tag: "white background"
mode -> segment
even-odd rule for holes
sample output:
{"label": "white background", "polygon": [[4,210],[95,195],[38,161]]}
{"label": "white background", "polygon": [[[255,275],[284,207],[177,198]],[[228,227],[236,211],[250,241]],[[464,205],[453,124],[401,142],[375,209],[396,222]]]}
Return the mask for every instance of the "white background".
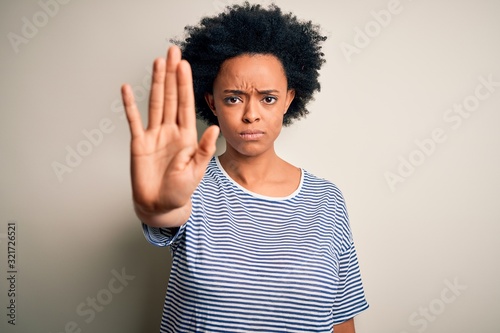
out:
{"label": "white background", "polygon": [[[499,333],[498,315],[500,295],[499,239],[500,157],[500,26],[498,1],[474,1],[384,0],[362,1],[279,0],[276,4],[302,18],[319,24],[329,39],[323,44],[327,62],[321,72],[322,91],[310,106],[311,115],[283,131],[278,143],[278,152],[287,160],[337,184],[345,193],[358,252],[366,294],[371,307],[356,318],[358,333],[470,332]],[[0,331],[5,332],[157,332],[169,269],[169,250],[152,247],[145,240],[131,206],[129,174],[129,132],[120,107],[119,87],[128,81],[140,94],[149,83],[149,69],[154,58],[164,55],[170,38],[182,35],[184,25],[196,24],[201,17],[218,13],[228,2],[221,0],[159,1],[74,1],[44,10],[39,2],[25,1],[2,1],[0,8],[0,173]],[[17,221],[16,246],[16,326],[8,325],[7,223]],[[84,132],[98,128],[108,121],[107,133],[90,146]],[[88,153],[70,167],[67,163],[68,148]],[[464,104],[471,110],[458,118],[453,106]],[[120,283],[112,272],[124,272],[130,279]],[[438,143],[429,143],[434,131],[440,132]],[[482,84],[481,78],[495,82],[489,89]],[[64,172],[53,169],[56,164],[67,166]],[[392,186],[386,178],[389,172],[395,180]]]}

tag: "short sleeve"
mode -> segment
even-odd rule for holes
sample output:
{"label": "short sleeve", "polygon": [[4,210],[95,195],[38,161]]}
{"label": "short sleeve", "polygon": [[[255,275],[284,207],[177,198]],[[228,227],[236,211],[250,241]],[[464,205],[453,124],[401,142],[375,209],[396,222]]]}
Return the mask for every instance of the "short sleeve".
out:
{"label": "short sleeve", "polygon": [[351,239],[349,247],[340,254],[339,261],[339,279],[336,297],[333,308],[334,326],[352,318],[369,307],[369,306],[365,298],[364,290],[362,284],[361,276],[354,244]]}
{"label": "short sleeve", "polygon": [[169,246],[178,241],[182,236],[185,232],[186,223],[181,226],[182,227],[176,228],[164,228],[152,227],[142,222],[142,228],[146,239],[152,244],[156,246],[163,247]]}

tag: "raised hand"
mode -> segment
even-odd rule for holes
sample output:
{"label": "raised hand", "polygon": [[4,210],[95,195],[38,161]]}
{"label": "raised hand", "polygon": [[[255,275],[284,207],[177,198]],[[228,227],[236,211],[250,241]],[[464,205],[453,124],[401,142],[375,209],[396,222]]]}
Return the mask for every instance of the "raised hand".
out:
{"label": "raised hand", "polygon": [[144,129],[130,86],[122,85],[122,96],[131,133],[131,171],[133,198],[137,215],[143,222],[152,226],[173,227],[179,226],[187,220],[191,211],[190,197],[203,177],[206,167],[215,150],[215,144],[219,131],[217,126],[208,127],[198,144],[191,68],[187,61],[181,59],[181,50],[176,46],[171,46],[168,51],[167,59],[155,59],[149,103],[148,126]]}

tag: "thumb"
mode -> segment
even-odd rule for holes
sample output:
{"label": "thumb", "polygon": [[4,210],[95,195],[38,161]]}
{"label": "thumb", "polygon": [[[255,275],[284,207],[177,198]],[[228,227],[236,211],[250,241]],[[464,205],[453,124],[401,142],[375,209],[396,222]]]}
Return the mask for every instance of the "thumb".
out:
{"label": "thumb", "polygon": [[216,141],[219,134],[219,130],[218,126],[213,125],[206,129],[201,138],[199,142],[198,149],[194,157],[195,163],[204,169],[214,154],[216,149]]}

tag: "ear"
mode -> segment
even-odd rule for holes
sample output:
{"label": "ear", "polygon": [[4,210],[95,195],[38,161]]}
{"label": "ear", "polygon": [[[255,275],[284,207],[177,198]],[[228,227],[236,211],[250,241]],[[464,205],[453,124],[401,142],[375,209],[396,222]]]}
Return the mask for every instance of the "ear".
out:
{"label": "ear", "polygon": [[215,116],[217,116],[216,111],[215,105],[214,98],[213,94],[207,93],[205,93],[204,97],[209,107],[212,111]]}
{"label": "ear", "polygon": [[293,100],[295,96],[295,89],[289,89],[287,92],[286,97],[285,106],[284,115],[287,112],[289,107]]}

